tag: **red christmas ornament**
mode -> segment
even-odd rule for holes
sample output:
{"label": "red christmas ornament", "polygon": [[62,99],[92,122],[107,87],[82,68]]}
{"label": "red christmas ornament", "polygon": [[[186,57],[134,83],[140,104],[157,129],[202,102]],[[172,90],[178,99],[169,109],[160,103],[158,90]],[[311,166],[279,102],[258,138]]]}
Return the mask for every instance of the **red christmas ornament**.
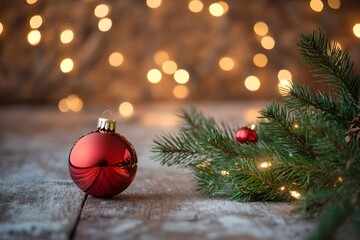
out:
{"label": "red christmas ornament", "polygon": [[130,142],[124,137],[115,131],[116,120],[112,119],[99,118],[97,130],[81,137],[74,145],[70,152],[69,159],[69,172],[73,180],[78,187],[89,195],[96,197],[111,197],[120,193],[126,189],[130,185],[134,178],[137,170],[137,156],[135,150]]}
{"label": "red christmas ornament", "polygon": [[257,142],[258,137],[257,136],[256,130],[256,126],[257,125],[253,124],[249,127],[243,127],[239,129],[236,133],[236,140],[240,143],[253,143]]}

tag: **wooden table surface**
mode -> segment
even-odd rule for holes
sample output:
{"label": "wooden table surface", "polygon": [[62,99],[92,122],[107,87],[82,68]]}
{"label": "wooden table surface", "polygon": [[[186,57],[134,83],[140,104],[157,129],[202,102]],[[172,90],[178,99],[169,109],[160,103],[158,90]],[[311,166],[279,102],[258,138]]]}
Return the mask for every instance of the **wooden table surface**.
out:
{"label": "wooden table surface", "polygon": [[[150,159],[150,146],[154,137],[162,133],[176,130],[179,122],[175,114],[178,104],[151,104],[135,106],[135,115],[130,119],[122,119],[117,115],[117,129],[132,142],[137,151],[139,162],[139,167],[135,180],[127,190],[112,199],[86,198],[84,193],[75,186],[68,173],[68,154],[76,139],[96,128],[97,119],[105,109],[96,108],[86,109],[79,113],[61,113],[54,107],[4,106],[0,108],[0,239],[165,239],[303,239],[309,236],[315,225],[313,221],[302,220],[293,210],[294,206],[288,203],[255,202],[251,203],[235,202],[200,194],[195,191],[195,183],[189,172],[172,167],[165,167]],[[194,104],[199,108],[221,120],[238,122],[245,125],[250,121],[255,120],[256,111],[265,105],[265,102],[235,103],[218,103]],[[116,106],[109,109],[116,112]]]}

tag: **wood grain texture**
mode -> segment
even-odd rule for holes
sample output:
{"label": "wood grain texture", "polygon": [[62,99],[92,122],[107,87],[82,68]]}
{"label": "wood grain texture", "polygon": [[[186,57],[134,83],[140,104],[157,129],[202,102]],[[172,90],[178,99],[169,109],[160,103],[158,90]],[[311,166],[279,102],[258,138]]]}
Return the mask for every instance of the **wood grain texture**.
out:
{"label": "wood grain texture", "polygon": [[[295,239],[305,239],[315,227],[314,222],[302,220],[293,212],[294,206],[288,203],[269,203],[265,202],[244,203],[234,202],[197,193],[195,183],[190,172],[172,167],[165,167],[150,160],[150,146],[154,137],[164,132],[175,131],[179,122],[175,115],[177,106],[173,104],[139,105],[132,119],[118,119],[117,130],[133,143],[139,157],[139,168],[135,180],[125,192],[111,199],[97,199],[89,196],[86,200],[73,239]],[[44,107],[2,107],[0,111],[0,189],[0,239],[67,239],[76,222],[84,195],[71,180],[67,167],[68,155],[71,147],[78,138],[94,129],[98,118],[104,109],[88,109],[80,113],[59,113],[56,108]],[[238,122],[240,125],[248,123],[250,118],[264,103],[220,103],[196,105],[201,109],[221,120]]]}

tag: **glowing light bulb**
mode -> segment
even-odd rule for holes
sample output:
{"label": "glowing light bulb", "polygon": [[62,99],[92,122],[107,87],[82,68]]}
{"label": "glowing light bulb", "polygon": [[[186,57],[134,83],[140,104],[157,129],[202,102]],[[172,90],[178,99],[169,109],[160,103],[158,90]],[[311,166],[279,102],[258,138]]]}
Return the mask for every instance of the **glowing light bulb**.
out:
{"label": "glowing light bulb", "polygon": [[341,5],[341,4],[340,0],[328,0],[328,3],[329,7],[333,8],[334,9],[339,9]]}
{"label": "glowing light bulb", "polygon": [[110,30],[112,26],[112,20],[109,18],[103,18],[99,20],[98,25],[99,30],[103,32],[106,32]]}
{"label": "glowing light bulb", "polygon": [[60,35],[60,39],[63,44],[67,44],[71,42],[72,42],[73,38],[74,38],[74,34],[72,30],[68,29],[67,29],[63,31],[62,32]]}
{"label": "glowing light bulb", "polygon": [[108,15],[110,11],[110,7],[106,4],[100,4],[96,6],[94,10],[94,15],[99,18],[103,18],[107,16]]}
{"label": "glowing light bulb", "polygon": [[278,77],[279,81],[284,79],[291,80],[292,80],[292,75],[290,71],[286,69],[281,69],[278,73]]}
{"label": "glowing light bulb", "polygon": [[228,57],[224,57],[220,59],[219,64],[220,68],[225,71],[229,71],[233,69],[235,65],[234,60],[232,58]]}
{"label": "glowing light bulb", "polygon": [[343,179],[340,175],[337,179],[337,180],[339,183],[343,183]]}
{"label": "glowing light bulb", "polygon": [[246,88],[250,91],[257,91],[260,87],[261,84],[259,79],[255,76],[249,76],[246,78],[244,83]]}
{"label": "glowing light bulb", "polygon": [[162,69],[164,72],[164,73],[168,74],[172,74],[176,72],[177,68],[177,66],[176,62],[175,62],[171,60],[169,60],[165,61],[162,65]]}
{"label": "glowing light bulb", "polygon": [[182,85],[179,85],[175,86],[173,90],[173,94],[176,98],[181,99],[183,99],[187,97],[189,93],[189,90],[186,86]]}
{"label": "glowing light bulb", "polygon": [[42,25],[43,21],[42,17],[39,15],[35,15],[29,20],[29,24],[32,29],[36,29],[38,28]]}
{"label": "glowing light bulb", "polygon": [[203,3],[199,0],[193,0],[189,2],[188,7],[191,12],[197,13],[202,11],[203,7]]}
{"label": "glowing light bulb", "polygon": [[360,23],[358,23],[354,25],[353,30],[355,36],[359,38],[360,38]]}
{"label": "glowing light bulb", "polygon": [[26,1],[29,5],[34,4],[38,1],[36,0],[26,0]]}
{"label": "glowing light bulb", "polygon": [[296,129],[298,129],[300,127],[299,124],[295,123],[294,125],[293,123],[293,127]]}
{"label": "glowing light bulb", "polygon": [[0,21],[0,35],[2,33],[4,28],[2,23]]}
{"label": "glowing light bulb", "polygon": [[265,36],[268,32],[269,29],[268,28],[267,24],[264,22],[260,22],[262,21],[258,22],[254,25],[254,31],[257,35],[261,36]]}
{"label": "glowing light bulb", "polygon": [[263,162],[260,164],[260,168],[270,168],[272,166],[271,162]]}
{"label": "glowing light bulb", "polygon": [[222,16],[225,12],[225,11],[222,5],[218,3],[212,3],[209,7],[209,11],[212,16],[218,17]]}
{"label": "glowing light bulb", "polygon": [[157,69],[152,69],[148,71],[147,75],[148,81],[155,84],[161,81],[162,76],[161,72]]}
{"label": "glowing light bulb", "polygon": [[260,53],[256,54],[253,58],[253,62],[255,66],[260,67],[265,67],[267,64],[268,60],[266,56],[266,55]]}
{"label": "glowing light bulb", "polygon": [[174,74],[174,78],[176,82],[180,84],[184,84],[188,82],[190,77],[189,73],[184,69],[181,69],[177,70]]}
{"label": "glowing light bulb", "polygon": [[153,8],[157,8],[161,5],[162,1],[163,0],[147,0],[146,3],[148,7]]}
{"label": "glowing light bulb", "polygon": [[116,67],[120,66],[123,62],[124,58],[122,54],[119,52],[114,52],[109,56],[108,60],[110,65],[114,67]]}
{"label": "glowing light bulb", "polygon": [[295,191],[289,191],[290,195],[295,198],[298,199],[300,199],[301,195],[299,192]]}
{"label": "glowing light bulb", "polygon": [[167,59],[168,61],[170,57],[169,56],[167,52],[162,50],[160,51],[159,51],[155,53],[153,58],[154,62],[158,65],[162,65]]}
{"label": "glowing light bulb", "polygon": [[229,172],[224,170],[223,170],[219,173],[223,176],[228,176],[229,174]]}
{"label": "glowing light bulb", "polygon": [[124,102],[119,105],[119,112],[122,117],[127,118],[132,116],[134,112],[134,108],[132,104],[129,102]]}
{"label": "glowing light bulb", "polygon": [[285,189],[284,185],[283,187],[282,185],[279,189],[281,190],[279,191],[284,191]]}
{"label": "glowing light bulb", "polygon": [[275,45],[275,41],[272,37],[268,36],[266,36],[261,39],[261,44],[264,49],[271,50]]}
{"label": "glowing light bulb", "polygon": [[73,60],[70,58],[66,58],[62,60],[60,64],[60,70],[64,73],[68,73],[72,71],[74,66]]}
{"label": "glowing light bulb", "polygon": [[28,33],[27,38],[27,39],[30,44],[35,46],[35,45],[39,44],[39,43],[41,39],[41,35],[40,31],[36,30],[32,30]]}
{"label": "glowing light bulb", "polygon": [[311,0],[310,2],[310,6],[313,11],[317,12],[321,12],[323,9],[323,4],[321,0]]}
{"label": "glowing light bulb", "polygon": [[285,79],[283,79],[279,81],[278,87],[279,93],[283,96],[284,96],[288,95],[290,90],[291,90],[292,86],[292,84],[291,80]]}

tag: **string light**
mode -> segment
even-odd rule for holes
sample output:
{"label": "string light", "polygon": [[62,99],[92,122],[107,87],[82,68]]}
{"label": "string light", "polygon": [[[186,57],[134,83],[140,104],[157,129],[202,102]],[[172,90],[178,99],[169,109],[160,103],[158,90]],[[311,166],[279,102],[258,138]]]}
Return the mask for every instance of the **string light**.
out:
{"label": "string light", "polygon": [[235,65],[234,60],[232,58],[228,57],[224,57],[220,59],[219,64],[220,68],[225,71],[229,71],[233,69]]}
{"label": "string light", "polygon": [[212,3],[209,7],[209,11],[211,15],[215,17],[219,17],[223,15],[225,12],[225,11],[222,5],[218,3]]}
{"label": "string light", "polygon": [[343,179],[340,175],[337,179],[337,180],[339,183],[343,183]]}
{"label": "string light", "polygon": [[73,94],[71,95],[70,95],[66,98],[61,99],[58,104],[58,107],[61,112],[67,112],[70,110],[76,112],[80,111],[83,107],[83,102],[77,95]]}
{"label": "string light", "polygon": [[66,58],[62,60],[60,64],[60,70],[64,73],[68,73],[72,71],[74,66],[73,60],[70,58]]}
{"label": "string light", "polygon": [[26,0],[26,1],[29,5],[34,4],[38,1],[36,0]]}
{"label": "string light", "polygon": [[103,18],[107,16],[109,14],[110,10],[109,6],[106,4],[100,4],[96,6],[94,10],[94,15],[99,18]]}
{"label": "string light", "polygon": [[152,69],[148,71],[147,76],[148,81],[155,84],[161,81],[162,76],[161,72],[157,69]]}
{"label": "string light", "polygon": [[280,71],[279,69],[278,76],[279,81],[284,80],[282,79],[292,80],[292,75],[290,71],[286,69],[281,69]]}
{"label": "string light", "polygon": [[197,13],[202,11],[203,7],[203,3],[199,0],[193,0],[189,2],[188,7],[191,12]]}
{"label": "string light", "polygon": [[68,29],[67,29],[63,31],[62,31],[60,35],[60,39],[63,44],[67,44],[71,42],[72,42],[73,38],[74,38],[74,34],[72,30]]}
{"label": "string light", "polygon": [[29,23],[29,24],[32,29],[36,29],[38,28],[42,25],[43,21],[42,17],[39,15],[34,15],[34,16],[30,18]]}
{"label": "string light", "polygon": [[122,117],[127,118],[132,116],[134,112],[134,108],[132,104],[129,102],[124,102],[119,105],[119,112]]}
{"label": "string light", "polygon": [[157,8],[161,5],[162,1],[163,0],[147,0],[146,3],[148,7],[153,8]]}
{"label": "string light", "polygon": [[279,191],[284,191],[285,189],[284,185],[283,187],[282,185],[279,189],[281,190]]}
{"label": "string light", "polygon": [[296,123],[292,126],[296,129],[298,129],[300,127],[299,124]]}
{"label": "string light", "polygon": [[165,61],[162,65],[162,71],[163,69],[164,73],[169,74],[173,74],[175,73],[177,69],[177,65],[176,62],[175,62],[171,60],[169,60]]}
{"label": "string light", "polygon": [[295,191],[289,191],[290,195],[295,198],[298,199],[300,199],[301,195],[299,192]]}
{"label": "string light", "polygon": [[257,35],[261,36],[265,36],[268,32],[268,29],[269,31],[267,24],[265,22],[259,21],[261,22],[257,22],[254,26],[254,31]]}
{"label": "string light", "polygon": [[111,54],[110,55],[108,59],[110,65],[114,67],[116,67],[120,66],[123,62],[124,58],[122,54],[119,52],[114,52]]}
{"label": "string light", "polygon": [[321,12],[323,8],[323,4],[321,0],[311,0],[310,2],[310,6],[313,11],[317,12]]}
{"label": "string light", "polygon": [[267,168],[270,168],[272,166],[271,162],[263,162],[258,166],[261,168],[265,168],[263,169]]}
{"label": "string light", "polygon": [[260,67],[265,67],[267,64],[268,60],[266,56],[267,55],[261,54],[263,53],[260,53],[256,54],[253,58],[253,62],[255,66]]}
{"label": "string light", "polygon": [[180,84],[184,84],[188,82],[190,77],[189,73],[184,69],[178,69],[174,74],[174,78],[176,82]]}
{"label": "string light", "polygon": [[341,5],[341,4],[340,0],[328,0],[328,4],[330,8],[337,9],[339,9]]}
{"label": "string light", "polygon": [[249,76],[245,79],[244,83],[246,88],[250,91],[257,91],[260,87],[261,84],[259,79],[255,76]]}
{"label": "string light", "polygon": [[360,23],[356,23],[353,28],[354,35],[359,38],[360,38]]}
{"label": "string light", "polygon": [[99,30],[103,32],[106,32],[110,30],[112,26],[112,20],[109,18],[103,18],[99,20],[98,25]]}
{"label": "string light", "polygon": [[266,36],[261,39],[261,44],[263,48],[268,50],[272,49],[275,45],[275,41],[272,37],[268,36]]}
{"label": "string light", "polygon": [[285,79],[283,79],[279,81],[278,87],[279,93],[283,96],[284,96],[288,95],[290,90],[291,90],[292,86],[292,84],[291,80]]}
{"label": "string light", "polygon": [[229,172],[224,170],[223,170],[219,173],[223,176],[228,176],[229,174]]}
{"label": "string light", "polygon": [[39,44],[39,43],[41,39],[41,35],[40,31],[36,30],[32,30],[28,33],[27,38],[28,42],[32,45],[34,46],[38,44]]}
{"label": "string light", "polygon": [[1,34],[2,33],[4,28],[2,23],[0,21],[0,36]]}
{"label": "string light", "polygon": [[186,86],[182,85],[179,85],[175,86],[173,90],[173,94],[176,98],[181,99],[183,99],[187,97],[189,93],[189,90]]}
{"label": "string light", "polygon": [[162,50],[159,51],[155,53],[153,58],[154,62],[158,65],[162,65],[167,59],[168,61],[170,57],[169,56],[167,52]]}

